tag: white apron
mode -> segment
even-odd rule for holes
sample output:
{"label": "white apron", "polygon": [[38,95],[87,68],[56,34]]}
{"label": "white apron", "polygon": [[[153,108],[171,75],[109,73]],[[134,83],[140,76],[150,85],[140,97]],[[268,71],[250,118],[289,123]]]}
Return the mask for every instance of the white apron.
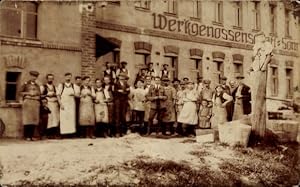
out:
{"label": "white apron", "polygon": [[76,117],[75,104],[75,100],[74,96],[70,96],[70,94],[75,94],[74,91],[75,90],[71,87],[72,86],[68,87],[65,85],[63,92],[61,96],[61,100],[63,107],[64,105],[64,110],[60,109],[60,130],[61,134],[70,134],[75,133],[76,129]]}
{"label": "white apron", "polygon": [[100,91],[96,91],[96,99],[95,101],[100,103],[97,103],[94,105],[95,109],[96,123],[102,122],[103,123],[108,123],[108,110],[107,103],[104,102],[105,99],[103,91],[102,90]]}

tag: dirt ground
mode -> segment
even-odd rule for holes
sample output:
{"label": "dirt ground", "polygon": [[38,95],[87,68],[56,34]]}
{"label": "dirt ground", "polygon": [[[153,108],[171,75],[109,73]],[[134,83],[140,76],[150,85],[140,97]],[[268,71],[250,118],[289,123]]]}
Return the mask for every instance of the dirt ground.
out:
{"label": "dirt ground", "polygon": [[259,147],[253,148],[231,147],[218,143],[199,144],[192,138],[171,138],[167,139],[150,137],[142,137],[133,133],[121,138],[76,139],[48,140],[29,142],[18,140],[0,140],[0,182],[3,186],[8,185],[30,186],[34,185],[41,186],[110,186],[114,185],[141,186],[238,186],[244,184],[258,186],[290,186],[298,184],[300,179],[299,145],[280,145],[272,147]]}

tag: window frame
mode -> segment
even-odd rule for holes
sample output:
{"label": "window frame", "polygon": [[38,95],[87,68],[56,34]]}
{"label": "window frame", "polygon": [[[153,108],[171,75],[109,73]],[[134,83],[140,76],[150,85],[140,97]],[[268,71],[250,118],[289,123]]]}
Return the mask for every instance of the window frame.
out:
{"label": "window frame", "polygon": [[277,5],[273,4],[269,4],[270,16],[270,32],[272,35],[276,35],[277,33],[277,17],[276,13]]}
{"label": "window frame", "polygon": [[[139,0],[135,1],[135,7],[136,9],[149,10],[151,9],[151,1],[149,0]],[[146,6],[143,6],[144,2]],[[139,6],[138,4],[139,2]]]}
{"label": "window frame", "polygon": [[[275,96],[274,97],[278,96],[279,92],[279,86],[278,67],[276,66],[271,66],[270,69],[271,75],[270,79],[271,77],[271,96]],[[275,69],[275,74],[273,73],[274,71]]]}
{"label": "window frame", "polygon": [[291,37],[291,32],[290,25],[291,21],[290,16],[290,10],[286,9],[285,10],[285,36],[287,37]]}
{"label": "window frame", "polygon": [[254,26],[253,30],[261,30],[261,13],[260,9],[261,11],[260,5],[261,5],[259,1],[254,1],[253,4],[254,6],[253,11],[254,19],[253,17],[254,22],[253,26]]}
{"label": "window frame", "polygon": [[194,0],[196,1],[193,1],[193,16],[191,18],[201,21],[202,19],[202,1],[198,0]]}
{"label": "window frame", "polygon": [[169,55],[165,55],[164,58],[170,58],[171,62],[171,70],[169,70],[171,73],[171,79],[175,80],[173,79],[178,78],[178,56]]}
{"label": "window frame", "polygon": [[242,1],[238,1],[236,2],[232,2],[234,3],[235,13],[235,24],[234,26],[238,28],[242,28],[243,22],[243,10],[242,5],[243,7]]}
{"label": "window frame", "polygon": [[288,99],[294,98],[293,97],[293,73],[294,73],[292,68],[287,68],[285,69],[286,71],[285,70],[286,76],[286,83],[287,87],[286,89],[287,93],[286,95]]}
{"label": "window frame", "polygon": [[[29,10],[24,10],[24,6],[25,7],[27,6],[23,4],[23,5],[21,4],[19,8],[6,7],[5,5],[4,5],[0,7],[0,11],[2,10],[15,11],[19,12],[20,16],[20,32],[18,36],[16,35],[4,34],[0,32],[0,36],[5,36],[9,37],[25,39],[36,40],[37,38],[37,33],[38,15],[38,4],[34,2],[20,2],[23,3],[30,3],[34,4],[36,11],[37,12],[27,11]],[[27,33],[28,33],[27,28],[28,30],[27,16],[29,15],[34,15],[35,17],[35,37],[29,37]],[[15,3],[17,3],[16,1]]]}
{"label": "window frame", "polygon": [[[176,0],[167,0],[167,9],[164,13],[171,15],[178,15],[178,1]],[[171,5],[173,6],[170,6]]]}
{"label": "window frame", "polygon": [[[14,103],[18,102],[19,90],[20,86],[21,72],[15,71],[6,71],[5,78],[5,95],[4,99],[6,103]],[[8,95],[11,95],[11,93],[8,94],[8,85],[15,85],[15,91],[14,95],[15,99],[13,100],[8,99]],[[16,80],[15,82],[9,81],[7,81],[7,78],[9,73],[13,73],[17,75]]]}

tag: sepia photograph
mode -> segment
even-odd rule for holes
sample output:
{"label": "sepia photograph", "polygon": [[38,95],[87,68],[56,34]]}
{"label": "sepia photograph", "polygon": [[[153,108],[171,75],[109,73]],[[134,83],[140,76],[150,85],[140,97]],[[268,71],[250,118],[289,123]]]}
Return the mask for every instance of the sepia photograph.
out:
{"label": "sepia photograph", "polygon": [[0,187],[50,187],[137,186],[154,187],[158,186],[199,187],[296,187],[300,185],[300,0],[0,0]]}

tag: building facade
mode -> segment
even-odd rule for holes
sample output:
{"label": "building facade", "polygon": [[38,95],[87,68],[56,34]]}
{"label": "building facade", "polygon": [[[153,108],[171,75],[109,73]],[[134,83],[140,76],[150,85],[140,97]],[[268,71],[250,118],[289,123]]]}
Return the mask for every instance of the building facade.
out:
{"label": "building facade", "polygon": [[52,73],[56,75],[56,83],[62,81],[65,72],[71,72],[75,75],[88,75],[101,78],[107,61],[118,64],[122,61],[127,61],[131,75],[130,82],[133,82],[140,67],[150,62],[154,62],[154,67],[158,73],[166,62],[172,73],[171,78],[179,78],[188,77],[192,80],[196,80],[200,76],[212,80],[212,88],[216,85],[222,75],[233,81],[238,74],[245,75],[245,83],[251,86],[253,83],[248,71],[252,62],[254,39],[256,33],[263,31],[274,47],[274,54],[268,70],[267,103],[269,111],[277,110],[281,103],[295,98],[300,88],[299,38],[300,34],[299,17],[293,15],[293,7],[281,1],[204,1],[170,0],[142,1],[112,1],[92,3],[59,3],[47,2],[0,5],[0,23],[5,23],[5,27],[0,26],[0,74],[1,116],[7,127],[6,136],[19,136],[22,130],[21,119],[21,105],[18,101],[18,90],[21,84],[26,81],[29,70],[38,70],[41,74],[39,82],[43,83],[46,73]]}

